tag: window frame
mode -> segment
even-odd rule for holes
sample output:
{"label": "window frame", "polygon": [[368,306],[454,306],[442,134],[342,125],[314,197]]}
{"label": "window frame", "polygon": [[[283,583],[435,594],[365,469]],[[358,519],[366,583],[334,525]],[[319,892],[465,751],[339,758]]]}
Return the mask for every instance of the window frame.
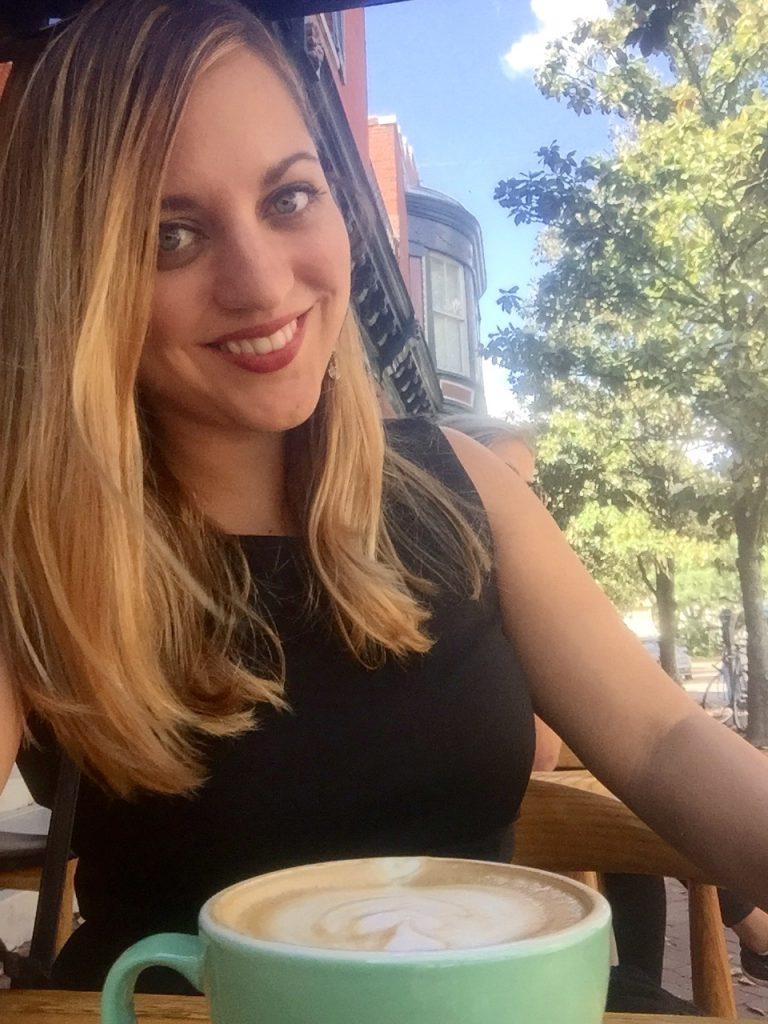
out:
{"label": "window frame", "polygon": [[331,46],[342,81],[346,81],[345,72],[345,44],[344,21],[344,10],[325,12],[321,15],[322,23]]}
{"label": "window frame", "polygon": [[[443,253],[428,249],[424,259],[424,269],[428,338],[438,373],[447,373],[469,380],[475,379],[469,323],[469,313],[467,297],[467,286],[465,268],[461,262]],[[434,265],[455,267],[458,271],[458,277],[460,284],[460,296],[463,313],[463,317],[435,307],[433,281],[433,269]],[[460,324],[460,339],[459,362],[461,370],[441,365],[438,359],[436,339],[436,315]],[[448,279],[444,274],[443,283]]]}

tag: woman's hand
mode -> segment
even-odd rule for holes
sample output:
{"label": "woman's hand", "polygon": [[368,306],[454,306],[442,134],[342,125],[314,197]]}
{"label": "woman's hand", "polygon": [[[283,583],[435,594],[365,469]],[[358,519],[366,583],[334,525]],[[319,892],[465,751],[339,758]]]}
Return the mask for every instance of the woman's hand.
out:
{"label": "woman's hand", "polygon": [[547,511],[515,473],[501,465],[496,456],[466,436],[446,428],[445,433],[481,496],[491,524],[503,623],[524,668],[536,710],[605,785],[664,838],[727,887],[741,893],[768,909],[768,758],[732,732],[713,720],[678,687],[649,655],[584,568]]}

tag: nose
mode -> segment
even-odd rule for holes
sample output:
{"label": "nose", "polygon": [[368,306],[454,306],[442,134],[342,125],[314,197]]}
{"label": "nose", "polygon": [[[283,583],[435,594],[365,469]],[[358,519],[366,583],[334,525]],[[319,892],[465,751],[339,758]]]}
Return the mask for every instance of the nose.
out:
{"label": "nose", "polygon": [[216,301],[224,309],[232,312],[254,310],[262,312],[278,311],[285,308],[287,299],[294,285],[295,279],[290,250],[284,239],[260,230],[256,227],[242,230],[228,238],[219,255],[214,287]]}

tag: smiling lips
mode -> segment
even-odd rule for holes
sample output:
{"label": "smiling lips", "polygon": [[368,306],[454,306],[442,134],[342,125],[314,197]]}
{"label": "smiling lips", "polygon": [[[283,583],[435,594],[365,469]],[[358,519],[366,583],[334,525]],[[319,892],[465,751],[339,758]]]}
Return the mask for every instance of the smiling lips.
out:
{"label": "smiling lips", "polygon": [[228,361],[241,368],[251,372],[268,373],[274,372],[286,366],[295,358],[303,339],[307,312],[274,329],[273,333],[249,336],[248,332],[242,331],[234,335],[227,336],[226,340],[210,343],[206,347],[220,354]]}
{"label": "smiling lips", "polygon": [[211,347],[237,354],[245,353],[263,355],[283,349],[286,345],[292,341],[298,328],[298,319],[294,319],[288,324],[270,335],[223,342],[218,344],[212,343]]}

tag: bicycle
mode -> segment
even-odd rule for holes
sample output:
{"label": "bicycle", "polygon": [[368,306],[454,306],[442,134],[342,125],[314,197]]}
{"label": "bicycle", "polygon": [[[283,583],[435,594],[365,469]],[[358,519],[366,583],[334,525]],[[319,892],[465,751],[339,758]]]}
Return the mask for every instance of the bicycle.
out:
{"label": "bicycle", "polygon": [[730,650],[724,649],[720,664],[714,666],[718,673],[708,682],[701,701],[701,706],[706,710],[708,701],[713,690],[719,690],[724,697],[717,705],[730,709],[731,721],[734,728],[741,733],[745,732],[748,724],[748,707],[747,702],[748,684],[745,666],[745,650],[740,644],[734,644]]}

